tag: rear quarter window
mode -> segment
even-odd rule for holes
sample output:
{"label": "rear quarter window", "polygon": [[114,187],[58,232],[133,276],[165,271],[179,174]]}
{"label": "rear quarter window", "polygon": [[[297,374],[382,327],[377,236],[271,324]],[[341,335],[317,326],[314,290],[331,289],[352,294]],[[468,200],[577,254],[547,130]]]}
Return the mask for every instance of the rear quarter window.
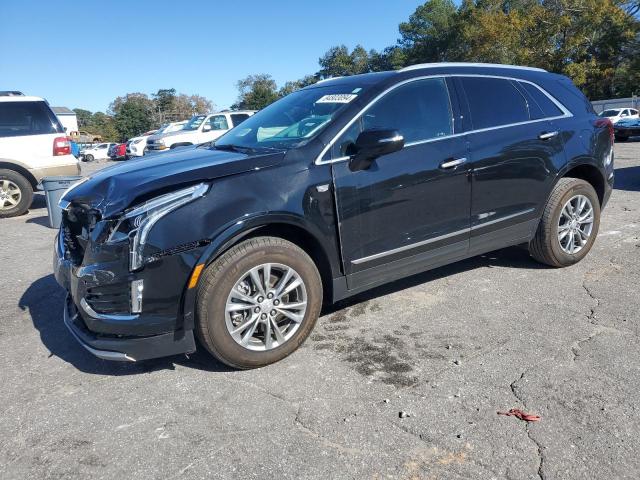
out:
{"label": "rear quarter window", "polygon": [[474,130],[501,126],[528,121],[530,118],[526,99],[511,82],[505,79],[480,77],[462,77],[461,81],[467,98]]}
{"label": "rear quarter window", "polygon": [[64,129],[56,117],[44,101],[21,101],[19,102],[0,102],[0,137],[8,137],[60,133],[64,133]]}
{"label": "rear quarter window", "polygon": [[[526,82],[518,82],[520,86],[530,98],[530,109],[531,117],[535,119],[562,116],[564,113],[551,99],[536,86]],[[532,101],[534,106],[538,108],[532,108]]]}

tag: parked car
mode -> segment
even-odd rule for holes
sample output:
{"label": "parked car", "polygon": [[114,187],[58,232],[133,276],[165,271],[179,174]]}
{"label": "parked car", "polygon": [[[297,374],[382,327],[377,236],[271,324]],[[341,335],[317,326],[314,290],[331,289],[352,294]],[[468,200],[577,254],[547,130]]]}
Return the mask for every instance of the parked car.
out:
{"label": "parked car", "polygon": [[610,109],[603,111],[598,115],[603,118],[607,118],[614,124],[621,120],[626,119],[635,119],[639,118],[639,114],[637,109],[632,108],[618,108],[614,109]]}
{"label": "parked car", "polygon": [[64,312],[65,323],[84,347],[101,358],[131,361],[195,351],[194,335],[211,354],[234,368],[254,368],[278,361],[296,350],[312,331],[322,306],[403,277],[500,248],[524,243],[535,260],[554,267],[573,265],[588,254],[597,236],[601,212],[611,195],[614,175],[612,123],[597,116],[589,102],[567,77],[532,68],[476,64],[425,64],[394,71],[332,79],[301,89],[268,106],[210,145],[181,150],[97,172],[62,197],[63,221],[55,245],[55,278],[69,293]]}
{"label": "parked car", "polygon": [[109,155],[110,160],[122,160],[126,159],[126,157],[127,143],[118,143],[120,144],[116,144]]}
{"label": "parked car", "polygon": [[89,143],[102,142],[102,136],[97,134],[93,134],[85,131],[73,131],[69,133],[72,140],[78,143]]}
{"label": "parked car", "polygon": [[118,143],[114,143],[109,145],[111,146],[108,148],[107,155],[109,159],[111,158],[114,153],[114,151],[118,145]]}
{"label": "parked car", "polygon": [[207,115],[197,115],[193,117],[183,126],[181,130],[174,132],[164,132],[151,136],[147,141],[147,148],[151,151],[165,151],[183,146],[195,145],[215,140],[232,128],[238,125],[255,113],[255,111],[244,110],[246,111],[235,111],[223,112]]}
{"label": "parked car", "polygon": [[141,157],[144,155],[147,148],[147,139],[152,135],[156,134],[159,130],[151,130],[144,133],[138,137],[134,137],[129,140],[127,148],[127,157]]}
{"label": "parked car", "polygon": [[18,92],[0,92],[0,218],[11,217],[25,213],[31,205],[34,191],[43,177],[61,175],[76,175],[80,173],[79,161],[72,155],[70,141],[58,119],[44,99],[32,96],[26,96]]}
{"label": "parked car", "polygon": [[639,117],[634,119],[627,119],[621,120],[614,125],[614,129],[615,139],[618,141],[626,141],[629,137],[636,136],[640,136],[640,121]]}
{"label": "parked car", "polygon": [[142,157],[145,153],[147,140],[151,135],[155,134],[158,130],[154,130],[147,132],[140,136],[131,138],[127,143],[127,153],[126,151],[128,157]]}
{"label": "parked car", "polygon": [[106,159],[109,158],[109,148],[117,144],[111,143],[101,143],[91,147],[82,149],[80,152],[80,157],[82,161],[89,162],[96,160]]}

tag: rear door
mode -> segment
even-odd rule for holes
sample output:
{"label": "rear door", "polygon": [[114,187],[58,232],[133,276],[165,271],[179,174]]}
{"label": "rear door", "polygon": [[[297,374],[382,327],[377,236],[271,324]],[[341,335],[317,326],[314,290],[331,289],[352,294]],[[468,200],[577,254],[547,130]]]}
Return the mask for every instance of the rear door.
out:
{"label": "rear door", "polygon": [[[464,136],[455,134],[452,104],[447,83],[444,78],[416,79],[393,89],[366,110],[357,120],[333,145],[333,168],[342,252],[349,288],[354,289],[423,270],[430,265],[464,255],[467,251],[469,234],[470,186]],[[377,158],[368,170],[351,171],[347,158],[359,133],[374,128],[396,129],[404,137],[405,147],[400,151]]]}
{"label": "rear door", "polygon": [[[467,110],[471,123],[471,130],[467,135],[472,176],[470,248],[472,252],[488,250],[527,241],[533,234],[545,204],[547,195],[556,174],[566,162],[560,130],[553,120],[554,115],[545,114],[528,90],[541,97],[547,97],[539,88],[528,82],[496,77],[472,76],[462,76],[455,79],[467,104]],[[554,105],[559,114],[556,119],[565,114]]]}
{"label": "rear door", "polygon": [[12,101],[8,102],[0,102],[0,158],[4,158],[22,163],[31,168],[37,168],[51,165],[52,160],[54,139],[65,135],[64,129],[55,115],[44,101]]}

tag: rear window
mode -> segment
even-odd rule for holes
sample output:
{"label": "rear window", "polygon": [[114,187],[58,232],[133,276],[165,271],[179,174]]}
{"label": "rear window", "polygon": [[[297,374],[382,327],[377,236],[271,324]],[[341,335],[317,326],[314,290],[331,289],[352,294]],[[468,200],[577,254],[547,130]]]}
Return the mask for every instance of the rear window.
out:
{"label": "rear window", "polygon": [[530,119],[525,97],[507,80],[503,79],[479,77],[464,77],[461,79],[468,101],[471,115],[471,119],[474,129],[481,129],[506,125],[527,121]]}
{"label": "rear window", "polygon": [[233,124],[234,127],[238,125],[250,117],[249,116],[248,114],[231,114],[231,117]]}
{"label": "rear window", "polygon": [[536,119],[542,118],[562,116],[563,112],[553,101],[538,88],[530,83],[522,82],[517,82],[532,99],[536,107],[540,109],[534,108],[530,101],[530,108],[531,118]]}
{"label": "rear window", "polygon": [[64,133],[64,129],[56,117],[44,101],[21,101],[19,102],[0,102],[0,137],[8,137],[47,134]]}

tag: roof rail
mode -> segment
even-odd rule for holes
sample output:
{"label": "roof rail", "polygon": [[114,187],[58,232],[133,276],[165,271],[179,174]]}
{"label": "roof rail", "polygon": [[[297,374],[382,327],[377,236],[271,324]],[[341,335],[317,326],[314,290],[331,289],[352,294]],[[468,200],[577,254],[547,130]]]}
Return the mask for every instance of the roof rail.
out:
{"label": "roof rail", "polygon": [[322,79],[317,81],[316,84],[318,84],[329,81],[329,80],[333,80],[341,78],[343,78],[343,76],[334,76],[336,77],[331,77]]}
{"label": "roof rail", "polygon": [[24,94],[20,91],[0,91],[0,96],[24,96]]}
{"label": "roof rail", "polygon": [[540,68],[534,67],[511,65],[505,64],[483,63],[450,62],[442,62],[440,63],[426,63],[413,65],[400,69],[399,72],[430,68],[447,67],[487,67],[498,68],[519,69],[524,70],[546,72],[546,70]]}

